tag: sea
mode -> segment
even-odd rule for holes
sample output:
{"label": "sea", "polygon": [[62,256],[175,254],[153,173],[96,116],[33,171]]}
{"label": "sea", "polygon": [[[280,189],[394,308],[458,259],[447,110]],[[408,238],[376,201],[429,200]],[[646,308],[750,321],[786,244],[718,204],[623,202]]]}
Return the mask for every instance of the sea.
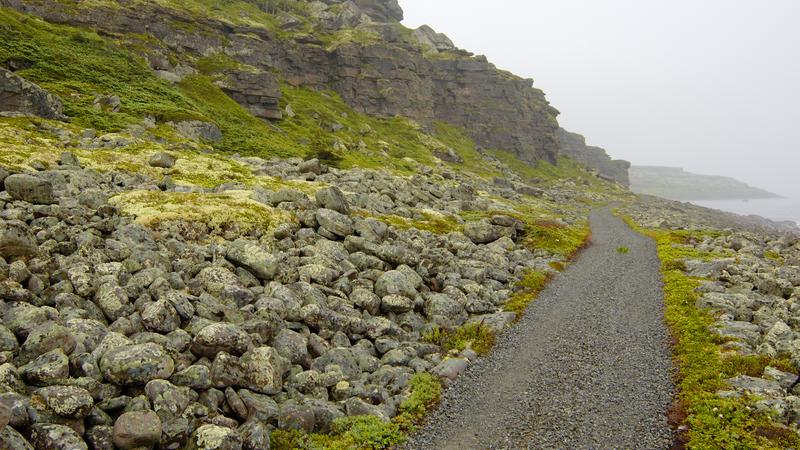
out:
{"label": "sea", "polygon": [[793,221],[800,226],[800,198],[771,198],[767,199],[739,200],[707,200],[691,201],[691,203],[701,206],[731,212],[742,215],[750,215],[752,214],[777,221]]}

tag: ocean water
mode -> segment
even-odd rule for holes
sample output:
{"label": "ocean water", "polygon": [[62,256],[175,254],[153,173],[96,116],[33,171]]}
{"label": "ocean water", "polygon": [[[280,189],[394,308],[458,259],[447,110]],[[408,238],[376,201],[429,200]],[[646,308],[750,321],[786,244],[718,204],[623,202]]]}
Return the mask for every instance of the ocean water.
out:
{"label": "ocean water", "polygon": [[720,200],[692,201],[693,204],[743,215],[748,215],[753,214],[770,219],[778,221],[793,221],[800,225],[800,198],[770,198],[772,199],[740,200]]}

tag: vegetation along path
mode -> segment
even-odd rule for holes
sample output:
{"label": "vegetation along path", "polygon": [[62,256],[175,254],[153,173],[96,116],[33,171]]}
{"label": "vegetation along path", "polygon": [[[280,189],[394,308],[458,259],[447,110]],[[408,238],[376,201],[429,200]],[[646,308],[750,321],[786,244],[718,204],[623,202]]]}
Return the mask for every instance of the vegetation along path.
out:
{"label": "vegetation along path", "polygon": [[667,332],[663,320],[663,294],[655,242],[633,231],[606,209],[592,213],[593,244],[532,303],[519,323],[498,339],[497,345],[489,356],[478,361],[447,390],[439,408],[432,412],[428,422],[408,444],[408,448],[466,449],[479,448],[668,448],[672,442],[666,413],[672,399],[671,364],[667,346]]}

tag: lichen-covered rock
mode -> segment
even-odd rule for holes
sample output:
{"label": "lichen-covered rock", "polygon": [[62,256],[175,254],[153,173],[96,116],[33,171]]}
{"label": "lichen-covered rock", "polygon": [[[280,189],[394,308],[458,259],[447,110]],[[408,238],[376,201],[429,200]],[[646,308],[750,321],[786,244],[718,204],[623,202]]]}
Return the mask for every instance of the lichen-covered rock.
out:
{"label": "lichen-covered rock", "polygon": [[0,257],[7,258],[23,256],[35,256],[38,252],[38,247],[26,224],[20,221],[0,221]]}
{"label": "lichen-covered rock", "polygon": [[375,284],[375,292],[378,296],[383,297],[390,295],[400,295],[412,299],[418,294],[415,285],[415,280],[410,277],[405,273],[399,270],[393,270],[384,273],[378,278]]}
{"label": "lichen-covered rock", "polygon": [[240,359],[248,389],[261,393],[268,394],[274,394],[280,391],[283,385],[283,375],[289,367],[289,361],[278,353],[273,347],[256,347],[246,352]]}
{"label": "lichen-covered rock", "polygon": [[251,340],[247,332],[237,325],[226,323],[214,323],[201,329],[194,338],[192,343],[191,350],[195,355],[213,358],[218,352],[226,352],[238,356],[245,352],[251,344]]}
{"label": "lichen-covered rock", "polygon": [[465,225],[463,233],[474,243],[477,244],[485,244],[493,242],[503,236],[503,230],[499,227],[493,225],[487,221],[481,221],[479,222],[472,222]]}
{"label": "lichen-covered rock", "polygon": [[34,447],[18,432],[13,428],[11,426],[0,429],[0,448],[11,450],[34,450]]}
{"label": "lichen-covered rock", "polygon": [[169,169],[175,166],[176,162],[176,158],[172,155],[168,153],[164,152],[158,152],[151,155],[148,162],[150,166],[160,168]]}
{"label": "lichen-covered rock", "polygon": [[330,209],[320,208],[316,214],[316,219],[322,229],[330,233],[334,236],[342,238],[353,234],[354,231],[352,219],[345,215],[336,211]]}
{"label": "lichen-covered rock", "polygon": [[23,78],[4,68],[0,68],[0,112],[9,112],[27,115],[33,115],[49,119],[65,120],[66,118],[63,113],[63,107],[60,99],[37,85]]}
{"label": "lichen-covered rock", "polygon": [[138,411],[127,412],[119,416],[114,424],[113,431],[113,443],[118,447],[124,449],[131,449],[143,447],[149,448],[156,444],[160,441],[162,430],[162,424],[160,418],[155,412],[148,410]]}
{"label": "lichen-covered rock", "polygon": [[52,183],[45,179],[37,176],[26,174],[15,174],[7,177],[4,181],[5,189],[12,198],[35,204],[49,204],[56,203],[56,198],[54,192]]}
{"label": "lichen-covered rock", "polygon": [[199,426],[190,439],[188,450],[242,450],[242,438],[232,429],[211,424]]}
{"label": "lichen-covered rock", "polygon": [[335,211],[342,214],[348,215],[350,211],[348,203],[340,189],[336,187],[331,187],[318,190],[315,194],[316,201],[321,207]]}
{"label": "lichen-covered rock", "polygon": [[147,343],[113,348],[109,350],[102,356],[99,366],[105,379],[110,382],[122,385],[135,384],[144,384],[151,380],[158,379],[168,379],[174,371],[174,362],[162,346],[152,343]]}
{"label": "lichen-covered rock", "polygon": [[31,442],[36,450],[88,450],[88,447],[82,438],[72,429],[63,425],[44,423],[36,423],[31,428]]}
{"label": "lichen-covered rock", "polygon": [[31,404],[41,405],[56,414],[60,416],[79,419],[88,415],[91,410],[94,403],[92,396],[87,390],[76,386],[50,386],[39,389],[35,391],[31,398]]}
{"label": "lichen-covered rock", "polygon": [[235,264],[243,267],[251,272],[261,280],[269,281],[273,279],[279,270],[279,260],[270,253],[254,242],[242,239],[238,239],[229,246],[227,253],[227,259]]}

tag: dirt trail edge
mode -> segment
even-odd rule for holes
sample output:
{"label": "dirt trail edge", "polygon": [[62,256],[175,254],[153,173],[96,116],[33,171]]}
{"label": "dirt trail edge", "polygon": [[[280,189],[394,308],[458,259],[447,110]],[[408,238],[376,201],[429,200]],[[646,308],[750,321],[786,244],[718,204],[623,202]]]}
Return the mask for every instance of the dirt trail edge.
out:
{"label": "dirt trail edge", "polygon": [[[650,449],[669,448],[672,440],[666,414],[672,398],[671,365],[667,344],[667,332],[663,320],[663,293],[656,248],[653,241],[633,231],[606,209],[594,211],[590,217],[594,243],[533,302],[520,322],[501,336],[490,355],[478,361],[445,392],[441,405],[431,414],[427,423],[405,446],[410,449],[625,448]],[[627,247],[628,253],[618,252],[619,247]]]}

